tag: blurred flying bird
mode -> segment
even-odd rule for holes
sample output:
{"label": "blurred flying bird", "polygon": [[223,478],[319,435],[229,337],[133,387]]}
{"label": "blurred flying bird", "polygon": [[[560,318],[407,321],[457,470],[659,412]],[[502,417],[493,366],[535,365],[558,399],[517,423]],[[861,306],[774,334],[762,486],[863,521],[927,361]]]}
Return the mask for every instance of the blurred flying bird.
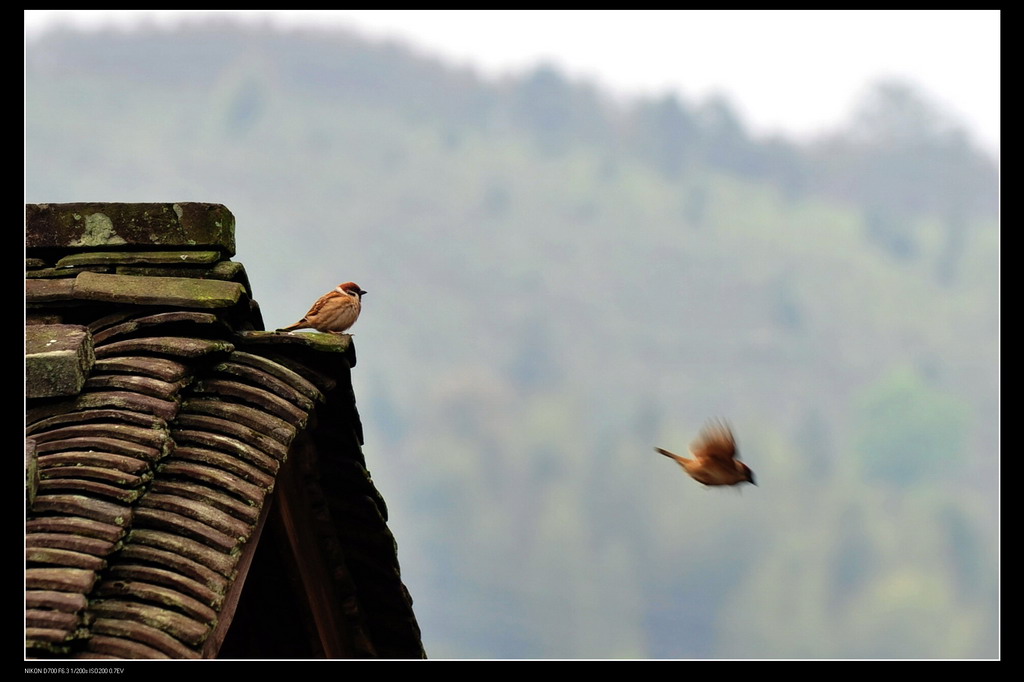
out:
{"label": "blurred flying bird", "polygon": [[723,420],[711,420],[702,430],[699,437],[691,444],[689,449],[694,458],[685,458],[660,448],[654,448],[657,452],[676,461],[692,478],[707,486],[734,485],[746,482],[756,485],[752,471],[746,464],[736,458],[737,452],[735,439],[728,425]]}
{"label": "blurred flying bird", "polygon": [[288,331],[296,329],[311,328],[323,332],[339,334],[351,327],[356,322],[361,310],[361,297],[367,293],[353,282],[345,282],[318,299],[301,320],[294,324],[277,330],[278,331]]}

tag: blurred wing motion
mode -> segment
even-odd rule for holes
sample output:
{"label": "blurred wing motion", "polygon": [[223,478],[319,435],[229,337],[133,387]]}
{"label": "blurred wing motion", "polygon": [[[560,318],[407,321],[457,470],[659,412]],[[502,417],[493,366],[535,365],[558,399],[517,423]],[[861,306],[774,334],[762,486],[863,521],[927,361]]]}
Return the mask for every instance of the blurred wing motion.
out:
{"label": "blurred wing motion", "polygon": [[690,448],[691,453],[699,461],[713,461],[730,467],[737,454],[735,439],[728,425],[720,420],[712,420],[702,429],[698,438],[691,443]]}

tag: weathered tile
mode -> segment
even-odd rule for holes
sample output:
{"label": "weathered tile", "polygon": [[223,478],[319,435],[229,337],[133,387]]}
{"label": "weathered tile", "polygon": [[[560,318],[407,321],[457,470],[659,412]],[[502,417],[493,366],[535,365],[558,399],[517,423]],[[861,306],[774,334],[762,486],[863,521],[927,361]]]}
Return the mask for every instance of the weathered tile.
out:
{"label": "weathered tile", "polygon": [[47,650],[61,654],[66,654],[68,648],[65,646],[56,646],[73,639],[77,628],[69,630],[64,630],[53,628],[47,628],[25,627],[25,640],[27,648],[38,648]]}
{"label": "weathered tile", "polygon": [[143,491],[136,489],[126,488],[83,478],[76,477],[72,478],[41,478],[39,486],[39,494],[82,494],[95,498],[131,504],[136,501]]}
{"label": "weathered tile", "polygon": [[64,256],[53,266],[58,269],[90,265],[116,266],[121,265],[173,265],[177,266],[204,265],[212,266],[220,260],[221,254],[217,251],[88,251]]}
{"label": "weathered tile", "polygon": [[[114,408],[152,414],[169,422],[177,414],[178,406],[176,402],[164,400],[135,392],[125,391],[105,391],[84,393],[76,397],[71,404],[71,409]],[[41,410],[39,414],[45,414]]]}
{"label": "weathered tile", "polygon": [[47,532],[73,534],[103,539],[113,542],[118,540],[124,535],[124,529],[118,526],[104,523],[92,519],[70,516],[48,516],[30,519],[26,523],[26,533],[41,532]]}
{"label": "weathered tile", "polygon": [[209,486],[189,481],[161,479],[154,481],[150,489],[150,494],[171,494],[196,500],[215,508],[249,524],[255,524],[258,520],[260,512],[259,508],[245,503],[226,493],[223,489],[219,490]]}
{"label": "weathered tile", "polygon": [[216,550],[231,555],[238,547],[241,541],[198,521],[166,510],[149,507],[138,507],[135,512],[136,523],[139,529],[148,529],[161,530],[198,541]]}
{"label": "weathered tile", "polygon": [[249,344],[270,346],[279,345],[294,345],[303,346],[327,353],[345,353],[351,343],[351,334],[335,334],[312,331],[278,332],[274,331],[250,331],[237,333]]}
{"label": "weathered tile", "polygon": [[178,382],[192,371],[185,364],[168,359],[140,356],[118,356],[107,358],[98,359],[94,365],[94,372],[121,373],[155,378],[168,382]]}
{"label": "weathered tile", "polygon": [[139,478],[147,478],[152,466],[147,460],[126,455],[103,452],[91,451],[73,451],[42,455],[38,459],[38,465],[41,471],[54,468],[62,468],[74,470],[82,468],[101,468],[114,472],[121,472]]}
{"label": "weathered tile", "polygon": [[161,650],[135,640],[118,637],[114,637],[97,634],[90,637],[87,644],[89,651],[77,656],[79,658],[144,659],[170,659],[171,655]]}
{"label": "weathered tile", "polygon": [[192,444],[217,450],[254,465],[263,471],[275,476],[280,467],[280,461],[270,456],[258,448],[237,439],[217,433],[202,430],[180,429],[172,429],[172,435],[179,448],[185,444]]}
{"label": "weathered tile", "polygon": [[74,290],[75,278],[60,278],[58,279],[26,279],[26,303],[30,305],[70,301],[74,299]]}
{"label": "weathered tile", "polygon": [[86,382],[82,390],[86,391],[119,390],[136,391],[143,394],[170,401],[175,399],[180,390],[187,382],[168,382],[153,378],[128,375],[109,374],[107,375],[92,375]]}
{"label": "weathered tile", "polygon": [[80,464],[66,466],[52,466],[42,469],[40,475],[41,481],[50,481],[54,479],[87,479],[126,489],[137,489],[145,483],[148,477],[128,473],[120,469]]}
{"label": "weathered tile", "polygon": [[224,434],[243,442],[264,452],[279,460],[284,460],[289,452],[287,446],[273,438],[234,420],[223,419],[207,415],[180,412],[174,423],[177,428]]}
{"label": "weathered tile", "polygon": [[25,552],[26,561],[32,564],[40,564],[97,571],[103,569],[106,565],[106,561],[90,554],[68,550],[27,546]]}
{"label": "weathered tile", "polygon": [[[158,305],[200,309],[223,308],[235,305],[244,293],[244,289],[240,283],[217,280],[202,280],[185,277],[152,277],[82,272],[74,280],[73,296],[77,300],[97,301],[127,305]],[[35,280],[47,282],[51,280]]]}
{"label": "weathered tile", "polygon": [[[140,622],[113,618],[99,618],[94,621],[90,629],[100,635],[111,635],[119,637],[122,642],[127,641],[139,643],[153,650],[157,650],[172,658],[183,659],[195,659],[200,658],[200,653],[188,647],[170,635],[158,629]],[[118,651],[115,644],[112,643],[105,647],[101,645],[100,649],[108,651]],[[139,653],[137,649],[132,649],[130,653]]]}
{"label": "weathered tile", "polygon": [[132,511],[131,507],[92,498],[84,495],[74,494],[39,494],[32,507],[32,512],[51,512],[71,516],[83,517],[111,525],[126,527],[131,526]]}
{"label": "weathered tile", "polygon": [[273,438],[283,445],[288,446],[295,437],[297,430],[296,426],[263,410],[248,406],[216,399],[194,398],[190,397],[183,402],[182,411],[197,414],[209,415],[237,423],[241,425]]}
{"label": "weathered tile", "polygon": [[94,538],[90,538],[72,534],[54,533],[28,533],[25,538],[26,547],[44,547],[69,550],[101,557],[107,556],[115,550],[116,543]]}
{"label": "weathered tile", "polygon": [[221,362],[214,369],[232,379],[237,379],[249,384],[260,387],[289,402],[306,412],[312,411],[315,405],[313,400],[272,374],[250,365],[234,362]]}
{"label": "weathered tile", "polygon": [[330,367],[329,360],[332,356],[341,356],[350,368],[355,368],[357,360],[352,334],[332,334],[313,331],[280,332],[272,331],[238,330],[234,338],[239,347],[249,352],[264,354],[276,351],[294,358],[309,366]]}
{"label": "weathered tile", "polygon": [[289,402],[265,390],[248,385],[240,382],[220,379],[210,379],[197,382],[193,386],[193,392],[202,395],[215,395],[239,399],[266,411],[298,427],[304,426],[308,417],[308,413]]}
{"label": "weathered tile", "polygon": [[122,409],[109,409],[103,408],[89,409],[83,408],[76,412],[74,403],[63,403],[56,410],[51,406],[27,409],[26,420],[28,433],[56,428],[62,425],[71,425],[99,421],[123,422],[132,425],[140,426],[157,431],[166,431],[167,421],[157,416],[141,412]]}
{"label": "weathered tile", "polygon": [[246,292],[252,294],[243,264],[235,261],[220,261],[210,267],[196,266],[184,266],[178,267],[147,265],[118,265],[113,270],[118,274],[160,277],[186,276],[199,279],[209,279],[238,282],[245,288]]}
{"label": "weathered tile", "polygon": [[172,458],[160,464],[158,471],[166,476],[179,477],[188,479],[226,491],[251,504],[255,507],[261,507],[267,494],[265,489],[215,465],[211,465],[202,460],[182,459]]}
{"label": "weathered tile", "polygon": [[33,589],[56,590],[66,592],[87,593],[93,586],[97,577],[94,571],[90,570],[70,568],[60,568],[32,567],[25,570],[25,578],[26,588]]}
{"label": "weathered tile", "polygon": [[26,499],[30,510],[38,493],[39,476],[39,468],[38,461],[37,444],[35,438],[25,438],[25,460],[26,482]]}
{"label": "weathered tile", "polygon": [[117,597],[135,599],[145,602],[154,602],[164,604],[200,622],[213,623],[216,618],[216,612],[210,607],[187,595],[181,593],[176,590],[139,581],[109,580],[100,583],[94,592],[97,597]]}
{"label": "weathered tile", "polygon": [[26,594],[26,606],[30,608],[39,608],[70,613],[75,613],[85,608],[87,604],[87,600],[83,594],[50,590],[28,590]]}
{"label": "weathered tile", "polygon": [[91,450],[135,457],[146,461],[153,462],[160,460],[167,452],[167,447],[154,447],[130,440],[105,436],[74,436],[51,441],[37,442],[36,446],[38,457],[48,453],[75,451],[87,451]]}
{"label": "weathered tile", "polygon": [[312,400],[323,403],[325,399],[323,394],[314,383],[304,378],[297,372],[272,359],[262,356],[236,350],[231,356],[231,361],[259,369],[285,382]]}
{"label": "weathered tile", "polygon": [[213,353],[230,353],[234,348],[232,344],[226,341],[179,337],[142,337],[110,343],[100,347],[96,352],[97,359],[114,357],[122,355],[134,355],[140,353],[147,353],[185,358],[194,358]]}
{"label": "weathered tile", "polygon": [[170,327],[191,328],[196,329],[195,325],[201,325],[220,324],[226,333],[227,328],[215,314],[195,311],[176,311],[138,317],[105,328],[100,331],[93,331],[94,344],[98,346],[106,343],[112,338],[136,333],[141,330],[151,332],[152,328],[163,325],[160,330],[161,335],[168,333],[164,330]]}
{"label": "weathered tile", "polygon": [[226,453],[208,448],[189,446],[178,446],[170,460],[175,461],[185,460],[214,467],[243,479],[266,490],[272,490],[275,481],[274,477],[255,466]]}
{"label": "weathered tile", "polygon": [[25,614],[25,621],[26,627],[33,628],[49,628],[65,630],[70,630],[76,628],[79,623],[79,619],[77,615],[70,613],[45,609],[40,609],[28,608]]}
{"label": "weathered tile", "polygon": [[154,565],[163,567],[185,578],[193,580],[214,593],[220,597],[226,592],[229,582],[227,578],[219,572],[180,553],[141,542],[135,542],[124,546],[119,555],[119,560],[130,563],[119,563],[117,567],[135,566],[134,562],[142,562],[148,566]]}
{"label": "weathered tile", "polygon": [[90,606],[93,612],[99,617],[120,618],[157,625],[160,629],[182,641],[193,645],[202,642],[209,630],[208,625],[171,610],[147,604],[142,604],[132,601],[112,599],[95,600]]}
{"label": "weathered tile", "polygon": [[128,542],[121,554],[127,554],[131,559],[142,556],[128,551],[135,549],[137,545],[143,545],[175,554],[195,562],[225,577],[231,576],[239,558],[237,554],[233,555],[218,551],[200,542],[177,534],[159,530],[136,528],[129,533]]}
{"label": "weathered tile", "polygon": [[249,537],[253,529],[251,525],[211,506],[202,501],[173,494],[151,493],[140,500],[140,507],[148,507],[174,513],[198,521],[238,540],[244,540]]}
{"label": "weathered tile", "polygon": [[166,432],[134,425],[121,423],[97,422],[85,422],[77,421],[67,425],[58,425],[54,428],[38,431],[34,439],[39,443],[78,437],[107,437],[127,440],[146,445],[166,452],[168,448],[168,438]]}
{"label": "weathered tile", "polygon": [[106,266],[97,266],[78,266],[60,269],[54,268],[44,268],[26,272],[26,277],[32,279],[43,279],[66,278],[72,279],[82,272],[107,273],[114,272],[113,268]]}
{"label": "weathered tile", "polygon": [[132,563],[112,565],[105,575],[112,580],[126,580],[143,582],[170,587],[199,601],[207,606],[219,609],[223,602],[223,594],[217,592],[201,582],[175,571],[160,567]]}

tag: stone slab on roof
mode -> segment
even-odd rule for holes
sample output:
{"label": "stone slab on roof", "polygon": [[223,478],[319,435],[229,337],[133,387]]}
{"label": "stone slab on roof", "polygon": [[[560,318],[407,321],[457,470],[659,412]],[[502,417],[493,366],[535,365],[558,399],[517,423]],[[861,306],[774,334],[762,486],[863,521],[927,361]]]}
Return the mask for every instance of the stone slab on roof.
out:
{"label": "stone slab on roof", "polygon": [[142,251],[110,252],[89,251],[67,255],[58,260],[55,266],[57,269],[88,265],[116,266],[121,265],[173,265],[177,266],[202,265],[212,265],[221,260],[221,254],[217,251]]}
{"label": "stone slab on roof", "polygon": [[351,334],[332,334],[313,331],[307,332],[291,332],[285,333],[261,331],[239,332],[239,336],[251,344],[282,345],[301,345],[319,351],[333,353],[347,353],[351,345]]}
{"label": "stone slab on roof", "polygon": [[28,306],[39,305],[74,300],[74,279],[61,278],[59,279],[26,279],[26,302]]}
{"label": "stone slab on roof", "polygon": [[245,288],[240,283],[217,280],[203,280],[184,277],[155,277],[82,272],[75,278],[74,295],[77,299],[139,305],[162,305],[204,309],[229,307],[237,303]]}
{"label": "stone slab on roof", "polygon": [[170,306],[199,309],[225,308],[237,304],[245,291],[245,287],[237,282],[212,279],[197,279],[186,277],[161,277],[99,273],[84,270],[74,278],[45,279],[26,279],[26,301],[31,305],[73,301],[78,302],[103,302],[133,305]]}
{"label": "stone slab on roof", "polygon": [[234,216],[221,204],[194,202],[168,203],[88,203],[30,204],[26,205],[26,246],[30,249],[85,249],[115,246],[176,247],[203,250],[216,249],[231,257],[235,253]]}
{"label": "stone slab on roof", "polygon": [[92,338],[86,327],[75,325],[34,325],[26,327],[26,397],[38,398],[76,395],[81,391],[95,360]]}

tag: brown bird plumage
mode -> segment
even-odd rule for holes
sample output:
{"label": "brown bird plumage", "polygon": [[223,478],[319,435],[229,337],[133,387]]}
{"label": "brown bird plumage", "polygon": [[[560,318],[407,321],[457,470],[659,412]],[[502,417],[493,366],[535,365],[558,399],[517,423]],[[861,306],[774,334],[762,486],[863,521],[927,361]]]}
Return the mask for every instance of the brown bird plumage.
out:
{"label": "brown bird plumage", "polygon": [[751,468],[736,458],[737,452],[735,439],[728,425],[722,420],[711,420],[702,430],[699,437],[689,447],[692,458],[685,458],[660,448],[654,448],[657,452],[676,461],[692,478],[707,486],[734,485],[746,482],[756,485]]}
{"label": "brown bird plumage", "polygon": [[296,329],[311,328],[323,332],[339,334],[351,327],[358,319],[361,309],[361,297],[367,293],[353,282],[345,282],[318,299],[301,320],[296,323],[283,328],[279,328],[278,331],[288,331]]}

